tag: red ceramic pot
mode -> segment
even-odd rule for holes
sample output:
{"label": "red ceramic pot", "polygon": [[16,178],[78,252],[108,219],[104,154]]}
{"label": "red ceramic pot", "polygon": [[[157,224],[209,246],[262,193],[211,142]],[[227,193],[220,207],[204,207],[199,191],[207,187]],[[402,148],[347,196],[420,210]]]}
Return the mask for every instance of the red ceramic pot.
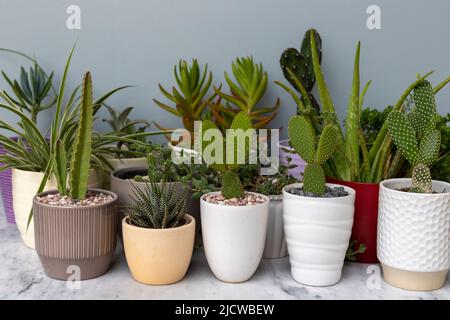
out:
{"label": "red ceramic pot", "polygon": [[356,240],[360,244],[365,244],[366,248],[364,253],[356,255],[356,262],[365,263],[378,263],[376,252],[377,242],[377,231],[378,209],[379,183],[365,183],[341,181],[330,178],[327,178],[327,182],[339,184],[353,188],[356,192],[355,207],[354,222],[352,230],[351,240]]}

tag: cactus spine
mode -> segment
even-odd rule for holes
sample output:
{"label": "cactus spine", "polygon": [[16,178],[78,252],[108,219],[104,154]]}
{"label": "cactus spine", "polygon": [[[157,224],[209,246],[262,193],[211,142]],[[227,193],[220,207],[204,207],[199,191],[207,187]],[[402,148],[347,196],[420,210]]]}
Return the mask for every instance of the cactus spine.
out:
{"label": "cactus spine", "polygon": [[427,80],[423,80],[414,88],[413,95],[415,104],[415,108],[407,115],[395,110],[390,113],[387,119],[387,123],[389,130],[391,136],[398,148],[412,166],[412,183],[411,192],[428,193],[432,193],[432,180],[429,167],[437,160],[440,148],[441,134],[436,128],[436,122],[437,116],[436,107],[436,103],[432,86]]}
{"label": "cactus spine", "polygon": [[70,196],[74,199],[82,199],[85,197],[87,190],[90,165],[93,121],[93,105],[92,82],[91,75],[88,71],[83,78],[80,112],[75,140],[74,147],[72,152],[69,177]]}
{"label": "cactus spine", "polygon": [[290,119],[288,127],[290,141],[295,150],[307,163],[304,173],[303,182],[303,187],[306,194],[311,194],[314,196],[319,196],[323,194],[325,190],[325,175],[322,166],[332,155],[335,151],[337,147],[336,141],[337,131],[336,127],[332,125],[326,125],[323,130],[321,135],[317,138],[310,120],[304,116],[295,116]]}

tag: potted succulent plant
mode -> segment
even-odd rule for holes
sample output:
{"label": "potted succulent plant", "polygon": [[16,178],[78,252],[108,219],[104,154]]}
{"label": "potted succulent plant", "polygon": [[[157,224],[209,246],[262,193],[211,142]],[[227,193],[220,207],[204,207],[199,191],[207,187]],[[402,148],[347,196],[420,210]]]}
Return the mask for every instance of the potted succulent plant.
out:
{"label": "potted succulent plant", "polygon": [[[54,141],[58,138],[64,139],[67,148],[74,144],[74,133],[78,125],[79,112],[81,105],[78,98],[78,86],[68,97],[63,111],[63,104],[67,75],[74,48],[72,48],[65,67],[59,90],[56,96],[56,115],[52,122],[50,130],[50,137],[40,131],[27,112],[4,92],[0,92],[0,96],[4,99],[6,103],[0,103],[0,108],[14,115],[19,118],[19,126],[14,125],[2,120],[0,122],[3,129],[13,134],[5,135],[0,134],[0,141],[6,153],[0,156],[1,172],[12,167],[12,183],[13,205],[16,223],[25,244],[30,248],[34,248],[34,229],[32,216],[30,213],[34,196],[42,191],[55,188],[58,182],[56,174],[56,168],[52,165],[56,151],[56,145]],[[104,145],[109,144],[118,140],[129,141],[133,136],[116,137],[105,135],[95,135],[92,142],[91,165],[88,183],[89,187],[101,187],[101,179],[98,172],[106,170],[108,163],[102,156],[99,148]],[[96,99],[93,103],[94,115],[111,95],[126,87],[119,87]],[[18,136],[17,141],[9,139],[11,135]]]}
{"label": "potted succulent plant", "polygon": [[283,188],[283,215],[285,231],[291,266],[291,274],[295,280],[306,285],[319,286],[327,286],[335,284],[340,280],[345,257],[350,238],[353,222],[355,191],[348,187],[325,183],[325,175],[322,166],[336,150],[337,129],[331,124],[326,125],[318,138],[309,119],[303,116],[293,116],[289,122],[289,138],[294,148],[307,163],[304,174],[302,183],[288,185]]}
{"label": "potted succulent plant", "polygon": [[[202,195],[200,202],[203,245],[208,263],[215,276],[222,281],[234,283],[246,281],[253,275],[259,265],[263,253],[267,228],[269,202],[269,198],[261,194],[244,191],[243,186],[236,172],[240,166],[236,153],[243,152],[242,155],[247,155],[251,142],[242,146],[234,145],[234,155],[227,152],[222,153],[218,150],[209,154],[210,148],[215,143],[206,137],[213,132],[222,135],[213,121],[205,120],[202,125],[203,157],[206,163],[221,174],[221,191],[212,192]],[[252,128],[251,118],[242,112],[237,114],[231,124],[230,129],[244,132]]]}
{"label": "potted succulent plant", "polygon": [[450,264],[450,183],[432,180],[430,166],[437,160],[441,144],[441,134],[436,125],[437,116],[434,90],[428,81],[422,80],[413,90],[415,108],[407,114],[396,111],[390,113],[387,120],[390,135],[400,151],[412,167],[412,178],[384,180],[380,185],[379,222],[378,229],[378,257],[382,265],[384,279],[388,283],[401,288],[412,290],[433,290],[442,287],[446,280]]}
{"label": "potted succulent plant", "polygon": [[187,205],[186,198],[188,190],[185,186],[182,193],[178,192],[175,184],[164,182],[155,182],[151,181],[146,183],[144,188],[134,187],[132,196],[133,200],[128,214],[122,221],[122,228],[125,256],[131,272],[135,280],[144,284],[159,285],[169,284],[180,281],[185,275],[188,269],[193,251],[195,232],[195,219],[187,213]]}
{"label": "potted succulent plant", "polygon": [[[52,131],[51,138],[51,161],[49,165],[53,166],[57,184],[57,189],[44,192],[35,196],[33,200],[33,213],[35,220],[35,231],[36,251],[47,275],[52,278],[64,280],[68,278],[69,266],[78,268],[80,280],[88,279],[100,276],[108,270],[116,246],[118,219],[116,204],[118,195],[108,191],[88,188],[88,180],[92,147],[92,133],[94,106],[92,95],[92,80],[88,71],[83,80],[79,114],[73,140],[70,135],[65,135],[58,130]],[[58,104],[53,128],[60,128],[60,104]],[[66,163],[70,163],[68,172]]]}
{"label": "potted succulent plant", "polygon": [[[18,55],[24,57],[33,64],[28,71],[23,67],[20,68],[20,80],[11,79],[2,69],[1,73],[5,81],[9,86],[12,93],[3,92],[9,100],[13,101],[18,108],[27,114],[33,123],[36,124],[39,113],[54,106],[56,102],[55,91],[52,84],[53,76],[53,72],[49,75],[43,70],[36,60],[23,53],[12,50],[4,49],[0,49],[0,51],[10,52]],[[4,207],[8,222],[15,223],[15,219],[13,207],[12,176],[12,169],[7,169],[0,172],[0,188]],[[0,139],[0,155],[5,155],[7,152]],[[18,137],[15,135],[9,138],[17,143]]]}
{"label": "potted succulent plant", "polygon": [[265,245],[263,254],[263,258],[268,259],[272,259],[281,258],[287,256],[287,246],[285,238],[282,209],[282,190],[284,186],[295,183],[297,180],[287,172],[291,166],[289,161],[288,166],[280,165],[278,172],[273,175],[260,175],[260,165],[248,165],[241,169],[238,173],[242,180],[245,189],[254,192],[268,196],[270,200],[269,205],[269,213]]}

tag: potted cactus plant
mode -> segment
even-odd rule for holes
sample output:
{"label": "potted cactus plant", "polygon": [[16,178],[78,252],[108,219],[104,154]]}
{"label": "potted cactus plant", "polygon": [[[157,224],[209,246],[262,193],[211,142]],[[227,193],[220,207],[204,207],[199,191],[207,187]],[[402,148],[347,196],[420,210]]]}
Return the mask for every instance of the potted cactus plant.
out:
{"label": "potted cactus plant", "polygon": [[377,253],[383,269],[383,275],[386,282],[398,287],[411,290],[433,290],[442,287],[446,280],[450,264],[450,183],[432,180],[430,166],[437,160],[441,144],[441,133],[436,127],[437,114],[434,91],[430,83],[426,80],[422,80],[414,89],[413,93],[415,106],[411,112],[407,114],[396,111],[390,113],[387,120],[390,135],[400,151],[411,165],[412,169],[410,178],[383,180],[380,185],[379,221],[378,230],[378,244]]}
{"label": "potted cactus plant", "polygon": [[285,231],[291,266],[291,274],[295,280],[306,285],[319,286],[328,286],[336,283],[341,279],[342,268],[350,238],[353,223],[355,191],[348,187],[325,183],[325,174],[322,166],[332,155],[336,149],[337,128],[330,124],[325,126],[318,138],[309,119],[303,116],[293,116],[289,122],[289,138],[294,148],[307,163],[304,174],[302,183],[288,185],[283,188],[283,215]]}
{"label": "potted cactus plant", "polygon": [[132,202],[128,214],[122,221],[123,242],[126,259],[131,272],[135,280],[144,284],[159,285],[169,284],[180,281],[185,276],[190,263],[193,250],[195,234],[195,219],[187,213],[187,206],[186,199],[188,190],[186,185],[181,193],[176,190],[176,185],[164,181],[160,182],[146,182],[145,187],[133,187]]}
{"label": "potted cactus plant", "polygon": [[[53,166],[57,184],[57,189],[40,193],[33,198],[33,213],[35,220],[35,232],[36,250],[47,275],[52,278],[64,280],[73,273],[69,267],[78,268],[80,280],[88,279],[100,276],[108,270],[116,246],[118,219],[116,207],[117,195],[109,191],[88,188],[88,180],[92,147],[92,133],[94,106],[92,95],[92,84],[91,75],[87,71],[83,80],[79,114],[72,144],[68,144],[73,139],[54,128],[59,128],[60,118],[56,116],[51,137],[51,160],[48,166]],[[57,114],[60,114],[60,104],[57,104]],[[68,172],[66,163],[70,163]]]}
{"label": "potted cactus plant", "polygon": [[[269,197],[253,192],[245,192],[237,171],[245,163],[239,163],[237,153],[241,152],[247,157],[251,142],[247,140],[248,144],[238,146],[234,143],[234,148],[227,148],[221,152],[217,149],[214,155],[208,152],[214,144],[208,137],[212,132],[221,135],[220,131],[213,121],[205,120],[202,127],[203,155],[204,161],[221,175],[221,191],[207,193],[202,196],[200,202],[203,243],[207,261],[214,275],[221,281],[235,283],[246,281],[252,276],[258,267],[263,253],[267,228],[269,201]],[[244,132],[252,128],[251,118],[244,112],[239,112],[231,124],[230,129],[237,130]],[[227,144],[231,138],[227,133]]]}

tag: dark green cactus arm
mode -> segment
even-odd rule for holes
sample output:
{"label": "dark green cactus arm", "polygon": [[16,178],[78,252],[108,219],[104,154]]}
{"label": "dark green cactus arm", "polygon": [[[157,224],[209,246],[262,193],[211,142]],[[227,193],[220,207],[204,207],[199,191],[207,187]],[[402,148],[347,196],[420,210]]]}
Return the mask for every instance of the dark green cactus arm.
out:
{"label": "dark green cactus arm", "polygon": [[418,142],[416,138],[416,133],[411,123],[407,117],[402,113],[398,111],[392,111],[389,115],[387,119],[387,124],[391,135],[395,143],[407,160],[414,166],[419,158]]}
{"label": "dark green cactus arm", "polygon": [[288,72],[289,69],[308,91],[311,91],[314,85],[314,74],[309,74],[308,63],[306,59],[297,49],[293,48],[287,48],[282,54],[280,59],[280,63],[283,73],[285,77],[296,90],[300,92],[300,87],[298,87],[298,82],[294,81],[294,77]]}
{"label": "dark green cactus arm", "polygon": [[318,145],[315,158],[315,162],[322,164],[326,162],[332,155],[336,151],[337,147],[336,141],[337,129],[331,125],[327,125],[323,130],[319,138]]}
{"label": "dark green cactus arm", "polygon": [[92,79],[90,74],[88,71],[84,76],[82,87],[79,121],[72,154],[69,178],[70,194],[73,199],[84,199],[87,191],[91,152],[92,137],[93,117]]}
{"label": "dark green cactus arm", "polygon": [[441,132],[437,130],[433,130],[426,133],[420,142],[419,151],[419,157],[418,162],[422,163],[430,167],[438,158],[441,145]]}
{"label": "dark green cactus arm", "polygon": [[311,193],[314,195],[320,195],[324,193],[326,184],[325,175],[323,169],[320,164],[316,163],[309,163],[306,167],[304,173],[303,179],[304,191],[307,193]]}
{"label": "dark green cactus arm", "polygon": [[234,171],[230,170],[226,170],[228,171],[225,171],[222,177],[222,194],[226,199],[237,198],[242,198],[245,196],[244,189],[238,175]]}
{"label": "dark green cactus arm", "polygon": [[314,29],[309,29],[305,34],[301,46],[301,53],[304,57],[306,62],[305,69],[306,67],[306,76],[311,84],[309,88],[306,86],[308,91],[311,91],[313,86],[314,86],[315,80],[314,68],[312,59],[311,40],[311,36],[314,35],[316,47],[317,48],[318,60],[321,64],[322,54],[322,41],[320,36],[318,32]]}
{"label": "dark green cactus arm", "polygon": [[313,128],[311,123],[307,117],[301,116],[293,116],[290,120],[288,126],[288,131],[291,144],[295,150],[306,162],[310,163],[314,162],[315,158],[316,150],[316,136]]}

